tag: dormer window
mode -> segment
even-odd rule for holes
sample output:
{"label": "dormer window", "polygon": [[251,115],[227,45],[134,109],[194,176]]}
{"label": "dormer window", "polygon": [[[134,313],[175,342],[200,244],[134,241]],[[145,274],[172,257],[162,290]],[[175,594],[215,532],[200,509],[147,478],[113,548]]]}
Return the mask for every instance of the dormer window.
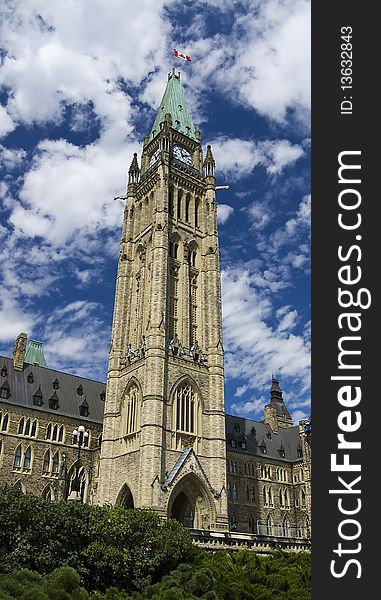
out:
{"label": "dormer window", "polygon": [[39,386],[38,390],[37,390],[33,396],[33,405],[38,406],[42,406],[43,402],[43,395]]}
{"label": "dormer window", "polygon": [[245,439],[243,439],[239,442],[241,449],[246,450],[247,450],[247,443]]}
{"label": "dormer window", "polygon": [[56,392],[54,392],[52,396],[48,399],[49,408],[53,410],[57,410],[59,407],[59,399]]}
{"label": "dormer window", "polygon": [[235,423],[234,428],[234,429],[238,434],[240,431],[240,425],[237,423]]}
{"label": "dormer window", "polygon": [[84,392],[83,388],[84,387],[80,384],[76,389],[77,394],[80,396],[82,396]]}
{"label": "dormer window", "polygon": [[236,448],[237,446],[237,444],[236,439],[232,438],[230,440],[230,444],[232,448]]}
{"label": "dormer window", "polygon": [[59,387],[59,383],[58,379],[55,379],[52,384],[52,386],[54,390],[58,390],[60,386]]}
{"label": "dormer window", "polygon": [[100,394],[100,400],[103,402],[105,402],[106,397],[106,393],[104,389]]}
{"label": "dormer window", "polygon": [[80,416],[87,417],[89,416],[89,406],[85,397],[83,401],[79,407]]}
{"label": "dormer window", "polygon": [[267,454],[267,448],[265,442],[262,440],[261,444],[258,447],[261,453],[263,454]]}
{"label": "dormer window", "polygon": [[2,378],[3,377],[7,377],[8,373],[6,366],[4,365],[1,370],[0,373]]}
{"label": "dormer window", "polygon": [[31,384],[32,383],[34,383],[35,379],[34,381],[34,376],[32,372],[30,372],[27,377],[27,382]]}
{"label": "dormer window", "polygon": [[8,380],[6,380],[2,385],[0,388],[0,398],[3,399],[7,399],[11,396],[9,382],[8,384]]}

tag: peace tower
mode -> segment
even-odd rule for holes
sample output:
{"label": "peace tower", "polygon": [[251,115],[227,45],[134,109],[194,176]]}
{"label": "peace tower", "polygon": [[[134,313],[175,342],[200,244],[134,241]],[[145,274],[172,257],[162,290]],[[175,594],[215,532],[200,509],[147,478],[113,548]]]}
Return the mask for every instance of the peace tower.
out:
{"label": "peace tower", "polygon": [[136,153],[130,166],[118,267],[99,473],[96,501],[122,504],[128,507],[152,508],[164,517],[174,517],[190,528],[228,530],[224,393],[224,370],[222,336],[220,270],[215,189],[215,162],[209,145],[204,160],[200,132],[195,129],[187,105],[179,74],[173,70],[169,75],[164,95],[150,134],[144,138],[140,168]]}

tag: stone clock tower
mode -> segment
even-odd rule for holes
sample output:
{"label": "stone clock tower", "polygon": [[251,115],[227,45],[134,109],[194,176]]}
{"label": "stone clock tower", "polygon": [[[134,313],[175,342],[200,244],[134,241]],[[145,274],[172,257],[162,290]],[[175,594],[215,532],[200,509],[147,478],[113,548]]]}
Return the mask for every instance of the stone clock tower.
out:
{"label": "stone clock tower", "polygon": [[152,508],[164,517],[174,517],[187,526],[202,529],[227,530],[228,526],[226,486],[226,461],[223,348],[222,342],[220,275],[214,170],[216,165],[209,145],[203,162],[200,131],[195,130],[178,74],[174,70],[169,74],[166,89],[150,134],[144,140],[140,167],[135,153],[130,168],[118,267],[100,465],[96,501],[121,504],[130,507]]}

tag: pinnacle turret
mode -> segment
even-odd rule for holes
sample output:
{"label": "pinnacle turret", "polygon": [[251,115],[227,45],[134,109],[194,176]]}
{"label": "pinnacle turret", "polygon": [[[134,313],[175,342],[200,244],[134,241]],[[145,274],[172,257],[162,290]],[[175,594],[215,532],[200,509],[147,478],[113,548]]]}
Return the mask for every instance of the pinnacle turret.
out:
{"label": "pinnacle turret", "polygon": [[134,153],[133,158],[131,165],[129,169],[129,183],[138,183],[140,176],[140,171],[137,159],[137,153]]}
{"label": "pinnacle turret", "polygon": [[212,153],[211,146],[212,145],[208,145],[205,159],[203,163],[204,172],[205,176],[210,176],[214,177],[215,169],[215,161]]}

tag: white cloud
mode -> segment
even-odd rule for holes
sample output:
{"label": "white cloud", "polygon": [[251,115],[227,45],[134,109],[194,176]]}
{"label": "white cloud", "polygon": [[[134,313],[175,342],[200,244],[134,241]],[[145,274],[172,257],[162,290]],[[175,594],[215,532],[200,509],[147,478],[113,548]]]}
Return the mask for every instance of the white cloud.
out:
{"label": "white cloud", "polygon": [[7,342],[15,340],[17,336],[20,332],[27,332],[32,330],[34,318],[32,314],[28,314],[7,291],[3,289],[0,296],[0,342]]}
{"label": "white cloud", "polygon": [[293,415],[291,415],[295,424],[296,424],[301,420],[308,419],[310,414],[305,411],[300,410],[296,410],[296,411],[291,414]]}
{"label": "white cloud", "polygon": [[242,385],[237,388],[234,395],[236,397],[240,397],[247,391],[248,387],[248,385]]}
{"label": "white cloud", "polygon": [[260,231],[264,229],[271,221],[272,215],[272,211],[268,208],[267,203],[259,201],[254,201],[248,206],[241,210],[243,210],[248,213],[251,225],[251,228],[255,231]]}
{"label": "white cloud", "polygon": [[[288,111],[295,111],[294,118],[309,129],[310,108],[310,0],[265,0],[247,4],[245,14],[235,13],[233,30],[227,34],[217,34],[212,38],[194,39],[189,47],[200,68],[191,76],[194,80],[193,87],[209,85],[211,81],[233,99],[280,123],[285,123],[289,116]],[[226,4],[220,7],[232,10],[232,5]]]}
{"label": "white cloud", "polygon": [[231,409],[234,414],[245,417],[252,416],[256,414],[263,414],[263,409],[266,403],[267,403],[263,396],[259,398],[239,403],[232,404]]}
{"label": "white cloud", "polygon": [[31,168],[26,175],[19,196],[21,201],[12,203],[10,221],[20,236],[39,236],[54,247],[63,247],[76,236],[74,241],[76,248],[87,246],[89,236],[94,236],[102,229],[121,227],[121,203],[113,200],[114,196],[124,192],[126,184],[126,171],[133,147],[127,144],[117,152],[110,152],[100,143],[81,148],[74,146],[63,140],[41,142]]}
{"label": "white cloud", "polygon": [[11,118],[4,107],[0,105],[0,138],[6,135],[12,131],[15,127],[15,125]]}
{"label": "white cloud", "polygon": [[234,208],[228,205],[224,204],[218,204],[217,207],[217,215],[218,223],[222,225],[226,223],[226,222],[233,213],[234,212]]}
{"label": "white cloud", "polygon": [[[107,128],[117,130],[117,124],[123,125],[122,131],[126,132],[125,115],[129,105],[129,98],[120,92],[118,80],[123,79],[138,85],[150,70],[165,62],[166,38],[170,25],[164,19],[162,13],[164,1],[140,0],[138,11],[133,0],[111,0],[106,4],[100,0],[86,1],[77,0],[67,3],[51,0],[47,3],[43,0],[37,0],[33,3],[8,2],[8,11],[3,12],[3,36],[7,54],[4,59],[0,76],[0,82],[13,89],[13,93],[7,105],[8,121],[4,115],[2,121],[9,130],[11,121],[28,123],[61,120],[63,103],[76,104],[85,104],[92,100],[96,114],[102,119]],[[147,30],[155,41],[154,52],[147,40]],[[126,14],[128,14],[128,35],[126,35]]]}
{"label": "white cloud", "polygon": [[[311,195],[306,195],[301,201],[298,207],[296,214],[292,217],[281,227],[273,233],[270,240],[266,237],[259,241],[257,245],[258,249],[268,254],[275,254],[284,246],[292,244],[293,246],[298,241],[309,237],[310,227],[311,203]],[[306,255],[309,253],[309,247],[303,242],[299,248],[302,252],[298,254],[293,253],[290,261],[297,267],[304,263]]]}
{"label": "white cloud", "polygon": [[216,163],[216,170],[224,173],[226,177],[235,180],[239,179],[252,173],[256,166],[263,166],[270,175],[280,174],[285,167],[293,163],[304,154],[304,149],[298,144],[293,145],[287,140],[266,140],[257,143],[250,140],[220,136],[211,141],[212,148]]}
{"label": "white cloud", "polygon": [[250,388],[257,389],[267,384],[270,374],[276,372],[281,379],[291,378],[303,383],[309,381],[310,355],[309,347],[305,340],[304,336],[292,333],[297,315],[295,310],[286,309],[280,327],[276,327],[271,323],[275,316],[270,300],[258,292],[251,276],[247,270],[237,268],[223,271],[222,276],[224,338],[226,373],[228,377],[245,379]]}

